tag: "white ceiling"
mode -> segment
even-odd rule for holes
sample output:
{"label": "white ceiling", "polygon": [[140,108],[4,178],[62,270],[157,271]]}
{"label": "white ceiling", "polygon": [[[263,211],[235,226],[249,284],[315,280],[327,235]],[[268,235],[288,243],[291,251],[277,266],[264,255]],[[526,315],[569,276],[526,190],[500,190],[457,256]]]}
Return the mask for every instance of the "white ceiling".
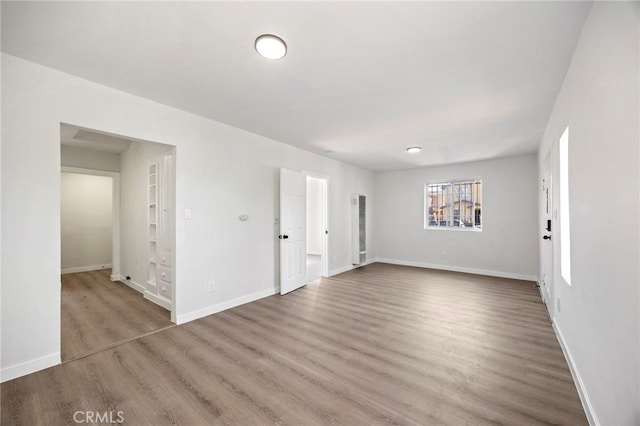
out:
{"label": "white ceiling", "polygon": [[[535,152],[591,4],[585,2],[131,2],[2,2],[2,51],[91,80],[321,154],[333,151],[332,157],[371,170],[389,170],[468,161]],[[282,61],[270,61],[255,54],[254,39],[262,33],[274,33],[286,40],[290,51]],[[408,155],[404,148],[419,144],[425,149],[417,155]]]}

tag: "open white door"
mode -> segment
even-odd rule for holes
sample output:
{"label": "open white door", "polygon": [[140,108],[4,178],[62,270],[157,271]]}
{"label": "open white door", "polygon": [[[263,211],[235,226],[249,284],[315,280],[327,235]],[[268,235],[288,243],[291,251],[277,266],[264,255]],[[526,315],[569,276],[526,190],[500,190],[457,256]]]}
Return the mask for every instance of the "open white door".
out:
{"label": "open white door", "polygon": [[280,179],[280,286],[280,293],[283,295],[307,284],[306,273],[306,176],[301,173],[281,168]]}
{"label": "open white door", "polygon": [[549,154],[544,163],[544,168],[542,184],[542,195],[543,209],[541,217],[542,221],[541,225],[542,229],[541,254],[541,280],[542,292],[544,300],[551,318],[554,316],[553,281],[554,261],[552,237],[553,208],[551,158]]}

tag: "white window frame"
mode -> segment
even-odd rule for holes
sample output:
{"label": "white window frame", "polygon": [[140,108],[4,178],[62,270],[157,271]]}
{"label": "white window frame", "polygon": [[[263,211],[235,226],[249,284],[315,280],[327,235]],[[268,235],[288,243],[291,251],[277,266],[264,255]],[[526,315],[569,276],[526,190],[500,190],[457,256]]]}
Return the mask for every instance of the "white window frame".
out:
{"label": "white window frame", "polygon": [[570,222],[570,212],[569,199],[570,195],[569,182],[569,127],[567,126],[559,140],[559,160],[560,202],[560,262],[561,276],[568,285],[571,285],[571,261]]}
{"label": "white window frame", "polygon": [[[452,226],[429,225],[429,213],[428,209],[429,189],[430,186],[441,186],[445,185],[452,186],[455,184],[475,184],[480,183],[481,187],[484,187],[483,179],[480,176],[475,178],[442,180],[438,182],[429,182],[424,184],[423,215],[424,230],[454,231],[477,232],[482,232],[484,222],[481,218],[481,222],[479,227],[475,227],[475,208],[472,217],[472,226]],[[480,214],[482,219],[482,191],[480,192]],[[476,200],[472,194],[472,206],[475,206],[477,200]],[[455,220],[455,216],[451,215],[450,221],[448,217],[447,222]],[[453,197],[453,193],[448,193],[446,197]],[[453,203],[453,198],[450,198],[450,202]],[[458,219],[460,222],[460,215],[458,215]]]}

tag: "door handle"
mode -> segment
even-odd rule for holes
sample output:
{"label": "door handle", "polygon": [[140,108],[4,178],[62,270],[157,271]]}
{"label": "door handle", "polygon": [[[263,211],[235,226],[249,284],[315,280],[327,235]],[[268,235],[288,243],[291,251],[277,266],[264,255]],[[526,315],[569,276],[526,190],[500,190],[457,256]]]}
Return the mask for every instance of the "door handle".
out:
{"label": "door handle", "polygon": [[288,239],[289,237],[289,236],[285,234],[283,235],[279,235],[279,239]]}
{"label": "door handle", "polygon": [[548,240],[552,239],[551,238],[551,235],[545,235],[544,234],[543,239]]}

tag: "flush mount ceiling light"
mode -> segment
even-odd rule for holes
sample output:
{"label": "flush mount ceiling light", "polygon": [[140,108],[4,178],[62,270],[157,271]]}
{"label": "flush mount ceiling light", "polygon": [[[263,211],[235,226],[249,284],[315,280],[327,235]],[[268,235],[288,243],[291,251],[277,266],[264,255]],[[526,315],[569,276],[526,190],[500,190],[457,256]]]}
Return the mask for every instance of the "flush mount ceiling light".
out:
{"label": "flush mount ceiling light", "polygon": [[409,147],[406,149],[408,153],[413,154],[420,152],[422,149],[422,148],[418,146],[413,146],[415,147]]}
{"label": "flush mount ceiling light", "polygon": [[280,59],[284,57],[287,52],[287,48],[286,44],[280,37],[270,34],[263,34],[258,37],[255,42],[255,48],[258,53],[262,56],[269,59]]}

